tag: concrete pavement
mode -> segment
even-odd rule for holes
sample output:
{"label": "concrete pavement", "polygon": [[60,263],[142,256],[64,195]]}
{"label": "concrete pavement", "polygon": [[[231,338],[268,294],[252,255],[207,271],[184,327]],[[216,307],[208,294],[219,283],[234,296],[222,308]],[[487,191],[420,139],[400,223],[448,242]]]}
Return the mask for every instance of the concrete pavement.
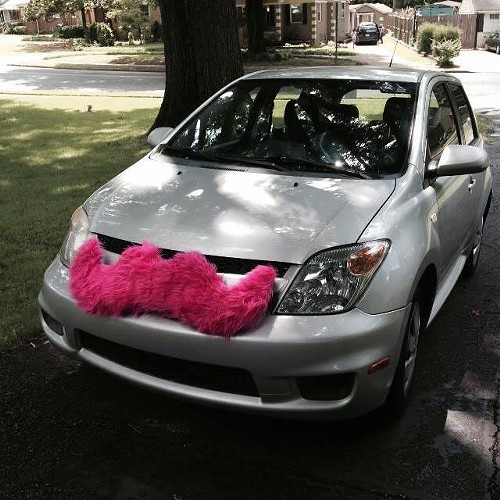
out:
{"label": "concrete pavement", "polygon": [[[59,50],[47,52],[37,52],[37,43],[27,43],[22,41],[24,37],[13,35],[0,35],[0,64],[35,67],[47,67],[61,69],[116,70],[125,71],[154,71],[163,72],[165,67],[161,64],[133,64],[132,57],[106,54],[90,53],[83,51],[77,51]],[[392,67],[439,70],[434,58],[421,56],[413,49],[398,41],[390,36],[386,36],[383,43],[376,46],[356,46],[352,49],[358,54],[349,58],[361,64],[384,67],[388,67],[392,59]],[[500,73],[500,55],[482,50],[462,50],[454,60],[454,67],[444,70],[451,72],[477,72]],[[254,70],[253,65],[249,65],[248,70]],[[325,65],[324,60],[317,62]],[[286,66],[285,60],[280,66]],[[342,64],[342,56],[338,64]]]}

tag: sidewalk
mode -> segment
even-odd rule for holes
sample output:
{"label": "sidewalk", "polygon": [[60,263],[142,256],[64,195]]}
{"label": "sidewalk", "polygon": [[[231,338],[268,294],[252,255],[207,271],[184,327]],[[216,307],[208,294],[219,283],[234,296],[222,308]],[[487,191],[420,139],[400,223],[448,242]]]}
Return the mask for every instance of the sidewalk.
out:
{"label": "sidewalk", "polygon": [[[41,67],[47,68],[128,71],[164,72],[164,65],[159,62],[155,64],[141,64],[139,59],[127,54],[119,55],[96,54],[83,51],[79,52],[73,51],[29,52],[22,49],[26,44],[21,38],[14,35],[0,35],[0,62],[14,66]],[[349,59],[359,64],[381,67],[406,68],[453,72],[477,72],[500,73],[500,55],[482,50],[462,50],[454,60],[454,68],[440,69],[432,57],[426,57],[388,35],[383,38],[385,42],[374,47],[354,47],[357,56],[340,57],[337,64],[342,65],[342,60]],[[332,64],[331,59],[303,59],[300,65],[319,65]],[[287,60],[279,63],[258,64],[259,68],[275,66],[287,67]],[[244,66],[246,70],[251,71],[255,70],[256,64],[252,63]]]}

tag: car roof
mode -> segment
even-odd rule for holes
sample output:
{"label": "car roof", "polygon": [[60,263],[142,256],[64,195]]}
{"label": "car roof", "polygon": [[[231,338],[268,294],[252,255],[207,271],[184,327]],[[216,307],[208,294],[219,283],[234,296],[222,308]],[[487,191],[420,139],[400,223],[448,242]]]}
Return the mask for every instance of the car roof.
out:
{"label": "car roof", "polygon": [[338,79],[345,80],[382,80],[387,81],[410,82],[418,83],[424,75],[433,76],[431,75],[445,74],[436,71],[422,70],[396,69],[397,68],[351,67],[342,66],[334,67],[329,67],[323,66],[319,67],[295,68],[262,70],[246,75],[243,79],[321,79],[334,80]]}

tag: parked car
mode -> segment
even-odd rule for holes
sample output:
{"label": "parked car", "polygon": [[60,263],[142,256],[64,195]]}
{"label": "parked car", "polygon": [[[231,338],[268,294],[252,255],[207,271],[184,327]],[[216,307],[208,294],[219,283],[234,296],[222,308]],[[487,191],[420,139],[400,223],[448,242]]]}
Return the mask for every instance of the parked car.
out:
{"label": "parked car", "polygon": [[495,54],[500,54],[500,32],[496,32],[488,37],[485,42],[485,47],[484,45],[485,50],[489,51],[493,51],[497,53]]}
{"label": "parked car", "polygon": [[353,42],[357,45],[364,43],[368,43],[377,44],[380,38],[380,33],[379,28],[376,23],[366,22],[362,22],[355,28],[354,33]]}
{"label": "parked car", "polygon": [[[490,168],[472,109],[460,81],[449,74],[423,71],[358,68],[273,69],[247,75],[223,88],[175,128],[156,128],[149,136],[152,152],[97,190],[75,213],[59,255],[47,269],[39,299],[41,324],[51,343],[63,353],[96,366],[122,378],[192,402],[276,416],[299,418],[350,418],[381,407],[390,415],[401,413],[409,401],[421,335],[439,311],[460,275],[471,276],[478,266],[484,224],[493,194]],[[265,302],[264,314],[241,330],[205,326],[196,321],[221,309],[237,318],[249,304],[239,305],[231,313],[211,286],[235,288],[261,270],[272,270],[273,297]],[[194,255],[215,264],[218,274],[208,280],[186,261]],[[170,301],[182,302],[181,310],[162,306]],[[186,287],[191,288],[190,299],[180,300]],[[181,268],[173,260],[185,254]]]}

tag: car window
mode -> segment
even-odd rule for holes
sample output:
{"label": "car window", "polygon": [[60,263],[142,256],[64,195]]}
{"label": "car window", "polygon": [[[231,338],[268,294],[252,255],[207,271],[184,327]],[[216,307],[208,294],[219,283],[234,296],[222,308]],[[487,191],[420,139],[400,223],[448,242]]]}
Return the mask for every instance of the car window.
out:
{"label": "car window", "polygon": [[477,132],[474,126],[474,121],[472,117],[473,115],[463,89],[458,85],[450,83],[449,88],[458,109],[458,116],[459,122],[462,132],[462,143],[467,145],[472,143],[478,136]]}
{"label": "car window", "polygon": [[444,84],[437,84],[432,91],[428,105],[427,132],[427,141],[430,157],[433,158],[441,153],[444,148],[450,144],[458,144],[458,135],[457,126],[451,102],[446,92]]}
{"label": "car window", "polygon": [[168,143],[170,149],[189,149],[198,152],[244,160],[265,160],[286,163],[286,168],[295,168],[304,171],[327,172],[352,171],[375,176],[399,174],[403,170],[412,127],[416,90],[416,84],[404,82],[352,80],[301,80],[296,78],[285,80],[273,79],[240,81],[215,99],[187,123]]}
{"label": "car window", "polygon": [[[214,147],[238,139],[247,128],[250,118],[250,113],[253,108],[254,100],[259,90],[258,88],[248,92],[228,91],[218,97],[211,106],[203,110],[189,128],[184,129],[177,140],[182,148],[190,148],[197,150]],[[262,116],[255,116],[256,130],[262,127]]]}

